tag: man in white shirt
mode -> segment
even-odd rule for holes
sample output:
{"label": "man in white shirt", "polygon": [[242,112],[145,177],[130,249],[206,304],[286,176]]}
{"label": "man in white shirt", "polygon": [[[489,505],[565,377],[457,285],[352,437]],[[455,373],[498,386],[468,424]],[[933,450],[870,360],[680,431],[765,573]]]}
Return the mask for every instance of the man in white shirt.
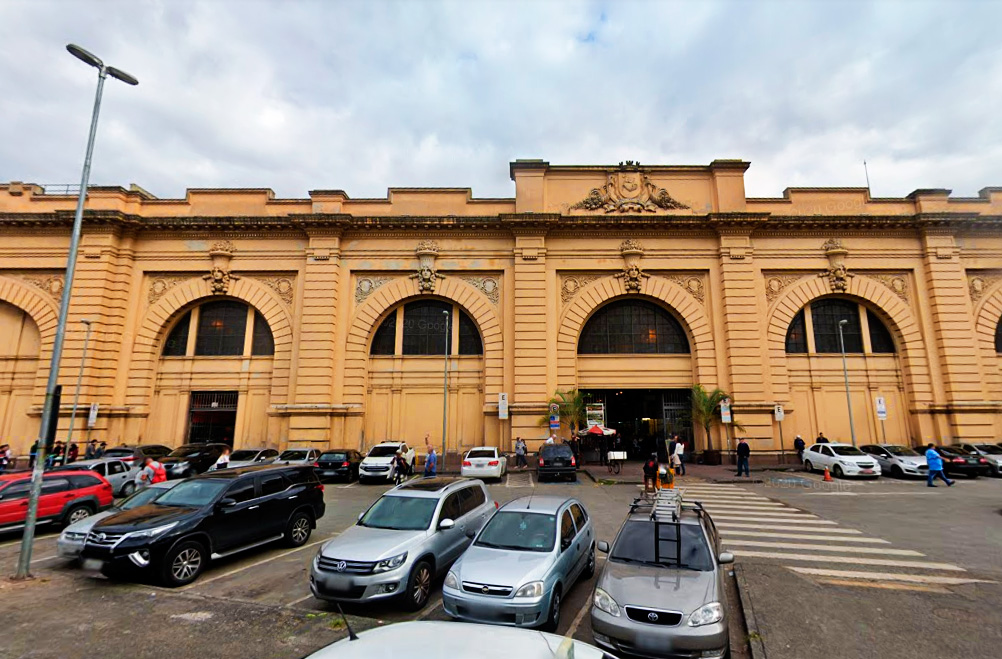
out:
{"label": "man in white shirt", "polygon": [[552,436],[549,436],[545,442],[546,444],[551,445],[555,443],[555,436],[551,435]]}

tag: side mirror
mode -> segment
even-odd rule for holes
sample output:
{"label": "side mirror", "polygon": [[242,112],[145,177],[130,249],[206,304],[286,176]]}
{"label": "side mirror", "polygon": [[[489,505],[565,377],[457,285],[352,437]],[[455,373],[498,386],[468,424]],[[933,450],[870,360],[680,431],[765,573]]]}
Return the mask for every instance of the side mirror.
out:
{"label": "side mirror", "polygon": [[729,552],[721,552],[718,557],[718,563],[723,565],[724,564],[730,564],[734,562],[734,555]]}
{"label": "side mirror", "polygon": [[603,553],[609,553],[610,549],[609,544],[605,541],[599,541],[596,546],[599,551]]}
{"label": "side mirror", "polygon": [[445,530],[452,529],[455,525],[454,520],[447,518],[440,521],[439,526],[439,530]]}
{"label": "side mirror", "polygon": [[476,530],[472,528],[468,528],[465,533],[466,537],[472,540],[472,539],[476,537],[477,532]]}
{"label": "side mirror", "polygon": [[217,507],[223,509],[232,507],[236,505],[236,501],[232,498],[227,497],[222,499],[217,503]]}
{"label": "side mirror", "polygon": [[365,513],[366,512],[362,512],[358,514],[357,519],[359,522],[362,519]]}

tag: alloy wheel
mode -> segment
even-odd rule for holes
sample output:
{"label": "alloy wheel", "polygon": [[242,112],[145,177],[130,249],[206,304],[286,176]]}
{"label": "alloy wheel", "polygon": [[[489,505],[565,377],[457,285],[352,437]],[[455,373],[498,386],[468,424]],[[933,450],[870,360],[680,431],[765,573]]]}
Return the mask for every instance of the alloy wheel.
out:
{"label": "alloy wheel", "polygon": [[178,553],[173,562],[171,568],[172,574],[177,581],[185,581],[190,578],[197,572],[200,567],[202,559],[200,552],[192,548],[187,548]]}
{"label": "alloy wheel", "polygon": [[558,626],[560,619],[560,606],[561,604],[559,592],[555,592],[553,596],[553,601],[551,607],[551,623],[555,631]]}
{"label": "alloy wheel", "polygon": [[428,567],[421,565],[415,575],[412,595],[415,605],[421,605],[427,598],[430,590],[431,582],[431,575]]}
{"label": "alloy wheel", "polygon": [[72,524],[80,521],[90,516],[90,510],[84,507],[80,507],[72,511],[69,517],[69,522]]}
{"label": "alloy wheel", "polygon": [[309,535],[310,530],[310,526],[309,522],[306,518],[301,516],[294,521],[291,531],[291,536],[294,542],[298,544],[305,542]]}

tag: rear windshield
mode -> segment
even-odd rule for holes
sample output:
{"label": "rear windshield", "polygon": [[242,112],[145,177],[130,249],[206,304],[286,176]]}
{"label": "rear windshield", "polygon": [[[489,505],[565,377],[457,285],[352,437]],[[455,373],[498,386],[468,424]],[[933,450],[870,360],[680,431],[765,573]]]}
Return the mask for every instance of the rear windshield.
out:
{"label": "rear windshield", "polygon": [[[694,524],[682,524],[678,526],[668,523],[658,524],[661,540],[655,553],[655,525],[654,521],[636,520],[627,522],[620,533],[610,555],[610,559],[618,562],[646,564],[667,567],[679,567],[703,571],[713,570],[713,558],[700,527]],[[678,562],[678,532],[681,528],[681,563]]]}
{"label": "rear windshield", "polygon": [[107,450],[103,453],[104,457],[113,457],[117,458],[128,457],[133,457],[135,453],[134,449],[128,448],[112,448]]}
{"label": "rear windshield", "polygon": [[307,457],[307,450],[287,450],[280,455],[278,459],[281,460],[305,460]]}
{"label": "rear windshield", "polygon": [[993,455],[1002,455],[1002,447],[995,446],[990,444],[980,444],[975,447],[985,453]]}
{"label": "rear windshield", "polygon": [[837,455],[842,456],[865,456],[865,454],[857,448],[852,446],[831,446],[832,451]]}
{"label": "rear windshield", "polygon": [[500,511],[492,517],[477,540],[476,545],[483,547],[520,551],[550,552],[553,548],[556,538],[556,515],[518,511]]}
{"label": "rear windshield", "polygon": [[344,452],[329,452],[321,455],[319,460],[326,461],[342,461],[347,460],[347,454]]}
{"label": "rear windshield", "polygon": [[920,456],[917,452],[910,448],[901,446],[892,446],[894,445],[882,447],[889,453],[896,456]]}
{"label": "rear windshield", "polygon": [[543,445],[540,451],[540,456],[545,458],[554,457],[569,457],[573,455],[573,453],[570,446],[553,444],[551,445]]}
{"label": "rear windshield", "polygon": [[254,461],[260,452],[256,450],[238,450],[230,454],[230,460],[235,462],[244,461]]}
{"label": "rear windshield", "polygon": [[494,458],[496,457],[495,453],[493,449],[474,449],[467,454],[467,458]]}
{"label": "rear windshield", "polygon": [[369,451],[367,457],[387,457],[395,455],[399,448],[395,446],[376,446]]}
{"label": "rear windshield", "polygon": [[966,450],[959,447],[945,446],[937,448],[941,453],[965,456],[970,454]]}

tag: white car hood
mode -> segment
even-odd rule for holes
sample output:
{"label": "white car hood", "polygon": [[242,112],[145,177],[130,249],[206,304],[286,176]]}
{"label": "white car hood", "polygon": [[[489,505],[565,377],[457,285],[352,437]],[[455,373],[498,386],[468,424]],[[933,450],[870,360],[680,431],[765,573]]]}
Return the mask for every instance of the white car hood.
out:
{"label": "white car hood", "polygon": [[374,465],[388,465],[392,463],[394,456],[387,456],[383,457],[367,457],[360,463],[364,466]]}

